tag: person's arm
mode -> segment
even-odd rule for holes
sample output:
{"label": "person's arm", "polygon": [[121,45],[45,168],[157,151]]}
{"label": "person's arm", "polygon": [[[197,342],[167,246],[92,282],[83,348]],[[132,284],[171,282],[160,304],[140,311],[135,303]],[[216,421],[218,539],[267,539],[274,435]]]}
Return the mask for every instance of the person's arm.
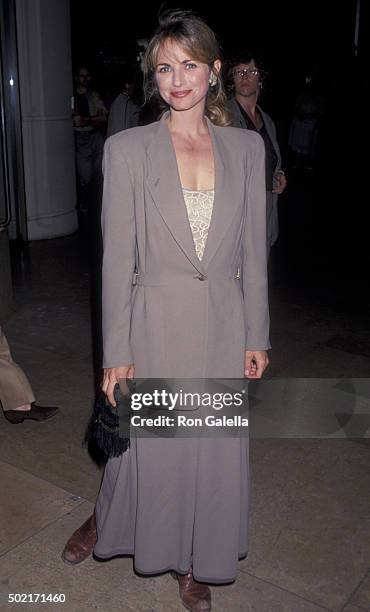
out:
{"label": "person's arm", "polygon": [[246,349],[245,372],[249,378],[260,378],[268,363],[267,351],[270,347],[269,336],[269,320],[268,297],[267,269],[266,230],[266,202],[265,179],[265,148],[262,138],[256,134],[254,143],[255,150],[248,183],[247,204],[247,210],[243,241],[242,280],[244,299],[246,338]]}
{"label": "person's arm", "polygon": [[92,116],[88,122],[88,125],[90,125],[93,127],[100,127],[106,124],[107,116],[102,114],[99,114],[97,115]]}
{"label": "person's arm", "polygon": [[107,393],[109,400],[114,404],[113,392],[114,384],[120,379],[133,374],[133,357],[130,342],[132,283],[135,265],[136,229],[135,218],[133,182],[124,153],[123,141],[113,138],[106,141],[104,149],[103,168],[104,180],[102,210],[103,255],[102,286],[103,366],[105,372],[103,388]]}
{"label": "person's arm", "polygon": [[287,179],[285,173],[282,169],[282,157],[280,148],[277,137],[277,133],[275,125],[273,121],[270,116],[264,113],[264,120],[269,126],[270,137],[272,141],[278,160],[276,169],[274,175],[274,187],[272,192],[280,195],[285,189],[287,185]]}
{"label": "person's arm", "polygon": [[95,112],[90,118],[89,125],[99,128],[106,124],[107,120],[108,112],[102,100],[97,92],[93,92]]}

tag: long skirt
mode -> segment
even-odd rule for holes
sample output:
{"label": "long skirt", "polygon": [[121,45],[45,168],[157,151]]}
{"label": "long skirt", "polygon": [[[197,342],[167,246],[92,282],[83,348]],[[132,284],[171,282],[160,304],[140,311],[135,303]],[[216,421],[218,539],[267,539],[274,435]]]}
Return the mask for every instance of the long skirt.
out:
{"label": "long skirt", "polygon": [[96,506],[98,540],[94,552],[99,558],[108,558],[118,555],[133,555],[136,572],[149,575],[172,570],[185,575],[192,566],[195,580],[210,583],[228,583],[236,579],[238,560],[246,556],[248,549],[249,457],[249,439],[244,433],[238,437],[216,437],[178,438],[174,439],[136,436],[134,430],[131,435],[131,446],[122,456],[108,460]]}

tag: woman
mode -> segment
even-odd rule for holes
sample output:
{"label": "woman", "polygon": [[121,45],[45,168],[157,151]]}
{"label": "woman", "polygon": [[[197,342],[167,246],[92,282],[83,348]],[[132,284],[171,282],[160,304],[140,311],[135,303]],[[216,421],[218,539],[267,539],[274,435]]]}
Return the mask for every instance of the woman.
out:
{"label": "woman", "polygon": [[232,81],[232,88],[233,94],[229,102],[229,109],[233,117],[233,126],[258,132],[264,140],[266,155],[266,205],[267,227],[267,249],[269,254],[270,247],[277,241],[279,228],[278,223],[278,211],[277,207],[278,195],[284,191],[287,181],[281,166],[281,156],[276,134],[274,123],[268,114],[262,110],[258,104],[258,100],[262,85],[262,71],[254,55],[248,52],[243,53],[229,61],[229,77]]}
{"label": "woman", "polygon": [[[104,389],[111,403],[116,382],[127,377],[169,379],[260,378],[268,363],[268,318],[265,234],[264,149],[262,139],[252,132],[224,127],[228,120],[220,76],[219,49],[214,34],[203,21],[190,12],[170,11],[161,16],[160,26],[147,48],[145,60],[146,81],[152,95],[160,95],[167,109],[158,123],[121,132],[106,141],[104,164],[103,227],[104,244],[103,287]],[[96,506],[97,540],[93,553],[104,559],[119,554],[133,555],[136,570],[146,575],[172,570],[178,579],[181,601],[190,610],[211,610],[211,593],[206,583],[227,583],[236,579],[238,559],[247,554],[248,478],[248,438],[142,438],[131,432],[131,448],[120,457],[108,461]],[[72,563],[85,559],[95,540],[92,518],[66,548]]]}

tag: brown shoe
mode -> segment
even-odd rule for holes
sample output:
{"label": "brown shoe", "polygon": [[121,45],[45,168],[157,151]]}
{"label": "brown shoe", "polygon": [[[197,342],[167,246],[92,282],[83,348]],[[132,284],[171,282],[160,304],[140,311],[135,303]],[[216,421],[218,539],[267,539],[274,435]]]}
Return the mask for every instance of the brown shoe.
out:
{"label": "brown shoe", "polygon": [[74,565],[80,563],[86,559],[92,554],[97,538],[96,524],[95,511],[87,520],[84,524],[79,527],[72,535],[67,542],[61,556],[65,563]]}
{"label": "brown shoe", "polygon": [[194,581],[192,571],[191,569],[188,574],[184,576],[173,572],[172,576],[179,581],[179,592],[181,600],[186,609],[192,612],[207,612],[211,610],[211,593],[210,589],[207,585]]}

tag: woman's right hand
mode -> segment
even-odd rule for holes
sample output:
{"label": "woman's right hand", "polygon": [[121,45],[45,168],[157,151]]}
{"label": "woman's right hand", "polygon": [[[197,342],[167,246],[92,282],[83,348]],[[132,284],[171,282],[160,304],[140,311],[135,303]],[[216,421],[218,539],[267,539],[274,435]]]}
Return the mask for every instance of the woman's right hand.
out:
{"label": "woman's right hand", "polygon": [[134,379],[134,364],[112,368],[105,368],[104,372],[102,388],[103,392],[106,394],[109,401],[111,405],[116,406],[113,392],[116,384],[122,379],[126,380],[127,378]]}

